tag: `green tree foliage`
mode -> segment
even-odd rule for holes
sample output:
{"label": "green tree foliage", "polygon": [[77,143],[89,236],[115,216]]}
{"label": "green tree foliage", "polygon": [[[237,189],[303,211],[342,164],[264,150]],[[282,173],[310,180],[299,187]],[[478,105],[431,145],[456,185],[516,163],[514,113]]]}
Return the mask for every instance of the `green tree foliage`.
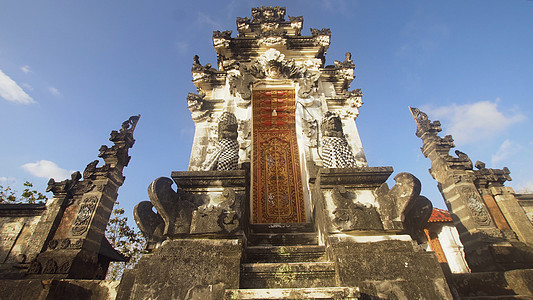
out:
{"label": "green tree foliage", "polygon": [[33,203],[46,201],[48,198],[43,194],[33,189],[33,183],[27,181],[23,184],[25,188],[20,196],[18,198],[15,193],[18,193],[9,186],[0,185],[0,203],[4,204],[9,203]]}
{"label": "green tree foliage", "polygon": [[133,268],[144,253],[145,244],[146,242],[141,233],[138,229],[130,227],[127,222],[128,218],[124,216],[125,210],[119,207],[119,203],[116,202],[105,233],[107,238],[113,247],[126,256],[130,258],[128,262],[111,262],[106,278],[108,280],[120,280],[125,269],[129,269]]}

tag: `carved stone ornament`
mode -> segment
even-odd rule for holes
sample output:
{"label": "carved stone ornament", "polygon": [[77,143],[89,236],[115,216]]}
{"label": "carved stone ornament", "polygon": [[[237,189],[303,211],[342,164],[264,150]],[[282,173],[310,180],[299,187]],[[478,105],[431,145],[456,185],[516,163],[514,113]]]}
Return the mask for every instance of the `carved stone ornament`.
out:
{"label": "carved stone ornament", "polygon": [[[171,187],[173,182],[171,178],[160,177],[153,182],[149,187],[148,192],[150,198],[150,202],[144,201],[138,204],[134,210],[134,218],[139,228],[147,239],[149,243],[159,243],[168,238],[192,234],[213,233],[217,233],[226,234],[234,232],[239,226],[240,222],[240,202],[237,203],[235,191],[231,188],[225,188],[221,194],[215,193],[209,194],[207,203],[198,206],[182,198]],[[156,207],[157,212],[152,211],[152,207]]]}
{"label": "carved stone ornament", "polygon": [[359,108],[363,105],[362,98],[362,93],[360,89],[356,89],[358,90],[350,91],[348,97],[347,97],[341,112],[341,117],[346,118],[354,119],[358,116],[359,112]]}
{"label": "carved stone ornament", "polygon": [[41,273],[42,269],[41,263],[36,260],[34,260],[30,265],[28,271],[29,274],[37,274]]}
{"label": "carved stone ornament", "polygon": [[225,188],[220,198],[211,198],[210,202],[198,207],[198,208],[193,214],[191,225],[191,234],[208,233],[215,233],[219,232],[230,233],[237,229],[239,225],[239,219],[238,208],[234,207],[236,202],[235,191],[230,188]]}
{"label": "carved stone ornament", "polygon": [[49,274],[53,274],[57,273],[58,268],[57,263],[54,259],[48,259],[45,263],[43,268],[42,273]]}
{"label": "carved stone ornament", "polygon": [[284,78],[296,78],[301,76],[305,70],[302,68],[296,65],[294,59],[286,60],[284,54],[277,50],[271,48],[252,62],[250,69],[252,75],[257,78],[271,78],[275,79]]}
{"label": "carved stone ornament", "polygon": [[303,18],[302,16],[298,16],[294,17],[288,16],[289,20],[291,23],[291,28],[295,29],[296,30],[296,34],[298,37],[301,33],[301,30],[303,26]]}
{"label": "carved stone ornament", "polygon": [[466,203],[471,212],[473,218],[476,223],[483,226],[487,226],[491,224],[491,218],[484,204],[480,198],[478,192],[470,188],[465,187],[461,189],[461,194],[466,201]]}
{"label": "carved stone ornament", "polygon": [[284,21],[284,18],[286,11],[285,7],[281,7],[277,6],[273,7],[272,6],[264,7],[263,6],[259,8],[252,8],[252,23],[257,23],[274,22],[278,23]]}
{"label": "carved stone ornament", "polygon": [[280,24],[274,23],[265,23],[261,25],[263,31],[258,35],[257,44],[269,47],[279,45],[285,45],[287,41],[286,32],[276,27]]}
{"label": "carved stone ornament", "polygon": [[341,119],[334,113],[327,111],[321,121],[322,141],[321,139],[322,147],[322,156],[324,164],[324,167],[331,168],[355,168],[357,165],[352,150],[343,134]]}
{"label": "carved stone ornament", "polygon": [[200,63],[199,57],[200,56],[196,55],[193,58],[193,65],[191,69],[193,80],[194,81],[201,79],[206,78],[216,73],[216,69],[212,68],[212,65],[209,63],[204,66]]}
{"label": "carved stone ornament", "polygon": [[197,94],[192,93],[188,93],[187,98],[187,107],[190,111],[191,112],[191,116],[194,122],[198,122],[206,119],[206,118],[209,114],[209,112],[205,109],[203,109],[203,103],[204,101],[203,97]]}
{"label": "carved stone ornament", "polygon": [[315,40],[318,46],[328,47],[330,43],[331,33],[330,29],[326,28],[320,29],[322,30],[311,28],[310,30],[311,32],[313,37],[315,37]]}
{"label": "carved stone ornament", "polygon": [[237,106],[245,108],[251,103],[251,91],[250,86],[255,80],[246,67],[244,66],[238,68],[240,69],[239,73],[231,73],[228,77],[228,81],[230,92],[233,96],[241,95],[239,96],[245,101],[237,102]]}
{"label": "carved stone ornament", "polygon": [[98,200],[97,196],[89,196],[83,200],[81,205],[76,219],[74,222],[72,229],[72,234],[76,236],[81,235],[87,230],[93,213],[96,207]]}
{"label": "carved stone ornament", "polygon": [[353,192],[348,191],[342,185],[334,188],[332,195],[335,208],[336,209],[332,212],[335,217],[333,221],[339,231],[346,231],[362,229],[368,230],[371,229],[382,229],[381,221],[377,212],[376,209],[369,205],[366,205],[356,201],[357,195]]}
{"label": "carved stone ornament", "polygon": [[214,31],[213,34],[213,45],[215,49],[220,48],[226,48],[230,46],[231,37],[232,31]]}

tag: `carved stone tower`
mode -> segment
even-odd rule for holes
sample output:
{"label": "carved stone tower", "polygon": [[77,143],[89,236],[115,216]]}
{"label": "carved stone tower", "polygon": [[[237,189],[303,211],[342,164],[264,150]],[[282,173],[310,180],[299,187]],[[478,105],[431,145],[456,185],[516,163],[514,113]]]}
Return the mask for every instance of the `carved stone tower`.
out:
{"label": "carved stone tower", "polygon": [[324,66],[325,55],[329,46],[331,33],[329,29],[311,29],[311,36],[301,35],[303,17],[289,17],[285,20],[285,8],[258,8],[252,10],[252,18],[237,18],[238,35],[232,38],[232,31],[214,31],[213,43],[217,56],[218,71],[211,64],[202,65],[196,55],[192,69],[193,79],[199,94],[189,94],[188,101],[196,129],[189,169],[193,171],[206,170],[205,161],[217,153],[217,130],[219,117],[225,113],[234,113],[238,124],[239,164],[251,165],[251,219],[253,223],[283,223],[310,222],[312,214],[312,205],[309,181],[316,176],[316,168],[325,164],[320,151],[324,148],[326,159],[337,160],[327,146],[340,141],[333,141],[319,132],[318,123],[326,112],[338,117],[345,152],[336,152],[339,156],[348,151],[351,166],[366,166],[366,161],[354,120],[362,103],[362,94],[360,90],[350,90],[350,84],[354,78],[354,65],[349,52],[343,61],[336,61],[334,65]]}
{"label": "carved stone tower", "polygon": [[285,17],[285,7],[252,8],[252,18],[237,18],[238,35],[233,36],[231,31],[213,32],[213,43],[217,56],[217,70],[209,64],[201,65],[198,55],[193,58],[192,76],[198,94],[188,93],[187,100],[196,128],[188,172],[171,172],[171,178],[159,177],[148,188],[149,201],[139,202],[134,213],[135,220],[149,241],[150,254],[144,256],[134,270],[125,271],[117,299],[140,299],[155,298],[159,295],[174,299],[355,299],[364,294],[382,297],[450,299],[451,295],[435,255],[414,246],[417,237],[431,214],[431,202],[420,194],[420,182],[412,174],[400,173],[395,178],[397,184],[390,189],[385,182],[392,172],[392,167],[368,167],[355,122],[362,104],[362,92],[350,89],[355,67],[349,52],[344,59],[325,66],[325,55],[329,45],[331,33],[329,29],[311,29],[311,35],[302,35],[303,17]]}

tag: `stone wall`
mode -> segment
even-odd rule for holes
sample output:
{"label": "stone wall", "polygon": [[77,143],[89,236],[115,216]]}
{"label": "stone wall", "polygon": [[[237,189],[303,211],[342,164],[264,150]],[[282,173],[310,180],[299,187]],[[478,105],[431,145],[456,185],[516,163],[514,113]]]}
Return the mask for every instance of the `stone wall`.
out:
{"label": "stone wall", "polygon": [[1,204],[0,209],[0,278],[19,278],[23,275],[20,270],[12,267],[25,263],[28,255],[27,250],[28,243],[30,240],[42,215],[46,212],[46,208],[45,204]]}

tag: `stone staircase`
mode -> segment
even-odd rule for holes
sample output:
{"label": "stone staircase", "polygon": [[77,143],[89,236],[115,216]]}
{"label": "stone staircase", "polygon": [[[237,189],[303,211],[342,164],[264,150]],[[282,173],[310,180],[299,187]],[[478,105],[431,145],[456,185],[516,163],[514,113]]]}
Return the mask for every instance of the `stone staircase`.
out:
{"label": "stone staircase", "polygon": [[241,265],[240,289],[226,290],[225,299],[358,299],[359,293],[356,288],[336,287],[335,274],[335,266],[333,262],[328,262],[325,253],[325,247],[318,245],[318,238],[312,223],[296,223],[292,224],[257,224],[251,225],[251,233],[248,238],[248,245],[245,251]]}

